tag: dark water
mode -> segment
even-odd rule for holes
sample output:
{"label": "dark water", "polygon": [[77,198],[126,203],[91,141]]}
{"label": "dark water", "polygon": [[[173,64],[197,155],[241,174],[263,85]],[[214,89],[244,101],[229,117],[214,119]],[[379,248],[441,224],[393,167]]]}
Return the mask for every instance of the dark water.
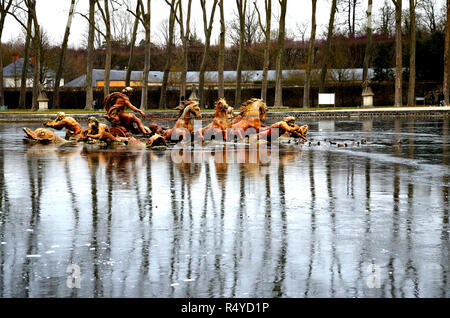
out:
{"label": "dark water", "polygon": [[[114,151],[70,146],[29,147],[22,143],[22,124],[0,124],[0,297],[450,297],[449,251],[449,117],[442,119],[415,119],[360,121],[310,122],[312,145],[281,146],[278,159],[266,164],[238,163],[217,163],[213,157],[200,163],[174,163],[169,152],[118,149]],[[80,269],[80,288],[69,288],[68,281],[75,282],[73,268],[67,268],[73,263]],[[35,129],[39,125],[31,123],[25,126]],[[362,145],[355,143],[364,139],[368,142]],[[231,154],[236,150],[229,148],[226,154]],[[337,148],[338,142],[348,147]]]}

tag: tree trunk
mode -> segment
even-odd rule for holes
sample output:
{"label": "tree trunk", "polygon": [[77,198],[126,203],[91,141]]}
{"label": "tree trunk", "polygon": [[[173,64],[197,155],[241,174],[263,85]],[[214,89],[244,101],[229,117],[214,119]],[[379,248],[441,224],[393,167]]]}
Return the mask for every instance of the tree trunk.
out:
{"label": "tree trunk", "polygon": [[52,104],[52,108],[60,107],[59,97],[59,93],[60,83],[64,66],[66,52],[67,50],[68,41],[70,33],[71,25],[74,13],[76,0],[71,0],[71,4],[69,12],[68,21],[67,21],[65,33],[62,45],[61,52],[59,60],[58,67],[56,74],[54,86],[53,100]]}
{"label": "tree trunk", "polygon": [[37,18],[36,11],[36,0],[33,0],[31,10],[32,13],[34,29],[34,36],[33,40],[35,56],[33,83],[32,96],[32,110],[37,111],[39,107],[37,99],[38,99],[40,92],[40,68],[41,70],[40,64],[41,56],[40,29]]}
{"label": "tree trunk", "polygon": [[21,83],[19,101],[19,109],[25,109],[26,107],[26,94],[27,88],[28,70],[30,55],[30,50],[32,21],[32,17],[30,11],[28,11],[27,27],[26,32],[26,36],[24,52],[24,63],[21,76]]}
{"label": "tree trunk", "polygon": [[174,35],[175,11],[175,0],[171,0],[171,6],[169,20],[169,37],[167,45],[167,57],[165,66],[164,71],[160,97],[159,106],[160,109],[167,109],[167,99],[166,101],[168,82],[170,69],[172,61],[173,41]]}
{"label": "tree trunk", "polygon": [[220,12],[220,23],[221,27],[220,36],[218,63],[218,98],[224,98],[224,69],[225,47],[225,25],[224,4],[224,0],[220,0],[219,4]]}
{"label": "tree trunk", "polygon": [[236,83],[235,102],[235,106],[238,107],[241,103],[242,76],[242,66],[244,50],[245,30],[245,15],[247,4],[247,0],[236,0],[239,17],[240,29],[239,28],[240,33],[239,42],[239,49],[237,65],[236,74]]}
{"label": "tree trunk", "polygon": [[447,7],[446,14],[446,31],[445,40],[444,61],[444,84],[443,86],[445,102],[446,106],[450,106],[450,51],[450,0],[446,0],[446,9]]}
{"label": "tree trunk", "polygon": [[182,38],[183,48],[183,52],[182,56],[183,60],[182,62],[183,66],[181,75],[181,79],[180,100],[182,98],[187,99],[186,94],[186,81],[188,69],[188,58],[189,48],[190,24],[192,1],[193,0],[189,0],[188,3],[186,22],[186,26],[184,29],[183,20],[181,0],[179,4],[180,18],[180,33]]}
{"label": "tree trunk", "polygon": [[34,59],[33,82],[33,95],[31,105],[31,110],[36,111],[39,109],[38,101],[37,100],[39,96],[40,90],[40,71],[41,51],[40,38],[41,32],[39,29],[39,25],[37,20],[36,9],[36,0],[32,0],[30,4],[30,12],[32,16],[33,23],[34,29],[33,46],[34,52]]}
{"label": "tree trunk", "polygon": [[276,78],[275,97],[275,101],[274,106],[277,107],[283,106],[282,95],[282,81],[283,59],[284,48],[285,34],[285,23],[287,4],[287,0],[279,0],[281,6],[280,19],[278,39],[278,49],[276,63]]}
{"label": "tree trunk", "polygon": [[110,90],[110,80],[111,64],[112,48],[111,39],[111,35],[109,32],[106,37],[106,56],[105,60],[104,81],[104,97],[105,97],[109,94]]}
{"label": "tree trunk", "polygon": [[395,6],[396,28],[396,64],[395,87],[395,102],[394,107],[398,107],[402,106],[402,24],[401,26],[402,20],[402,0],[392,0]]}
{"label": "tree trunk", "polygon": [[2,40],[1,42],[3,30],[6,17],[9,12],[10,8],[12,4],[12,0],[7,1],[9,2],[2,1],[1,7],[0,18],[0,105],[4,105],[5,103],[4,95],[3,74],[3,63],[1,47],[2,47]]}
{"label": "tree trunk", "polygon": [[89,26],[87,54],[87,60],[86,83],[86,103],[85,110],[93,110],[93,83],[92,74],[93,70],[94,48],[94,39],[95,31],[94,27],[95,21],[95,8],[96,0],[89,0]]}
{"label": "tree trunk", "polygon": [[136,40],[137,32],[139,24],[140,14],[140,6],[138,1],[136,9],[136,15],[134,24],[130,46],[130,53],[128,62],[127,66],[125,84],[126,87],[129,87],[130,85],[131,74],[133,65],[133,58]]}
{"label": "tree trunk", "polygon": [[303,99],[303,108],[310,108],[310,91],[311,75],[311,71],[312,65],[314,61],[314,48],[315,44],[316,26],[316,14],[317,0],[312,0],[312,10],[311,29],[311,33],[308,50],[308,59],[305,72],[305,81]]}
{"label": "tree trunk", "polygon": [[4,94],[3,75],[3,62],[2,53],[1,51],[2,45],[1,41],[3,29],[4,18],[2,15],[1,20],[2,20],[0,23],[0,106],[3,106],[5,103]]}
{"label": "tree trunk", "polygon": [[272,0],[268,0],[266,7],[266,28],[265,37],[264,60],[263,72],[262,83],[262,90],[261,97],[264,102],[267,102],[268,79],[268,74],[270,63],[270,51],[271,29],[272,7]]}
{"label": "tree trunk", "polygon": [[331,9],[328,29],[327,40],[327,44],[325,50],[325,51],[320,77],[320,83],[319,92],[324,92],[325,90],[325,85],[327,74],[328,69],[329,57],[331,49],[331,45],[333,33],[335,16],[337,3],[337,0],[332,0],[332,4]]}
{"label": "tree trunk", "polygon": [[111,60],[112,53],[111,34],[111,21],[109,9],[109,1],[111,0],[104,0],[105,21],[106,32],[105,36],[106,46],[106,50],[104,78],[104,97],[105,97],[109,94],[110,90],[110,82]]}
{"label": "tree trunk", "polygon": [[262,25],[260,13],[256,4],[256,2],[254,3],[258,16],[258,21],[261,29],[264,34],[265,38],[264,56],[263,67],[262,82],[261,95],[261,99],[266,102],[267,102],[268,73],[269,69],[270,61],[270,50],[271,28],[272,0],[265,0],[265,5],[266,23],[265,27]]}
{"label": "tree trunk", "polygon": [[142,79],[142,88],[141,101],[140,110],[148,110],[148,77],[150,70],[151,45],[151,0],[147,0],[147,12],[146,14],[143,8],[142,0],[139,0],[141,7],[142,14],[144,19],[145,39],[145,48],[144,67]]}
{"label": "tree trunk", "polygon": [[218,1],[219,0],[214,0],[209,21],[208,23],[206,15],[206,0],[200,0],[201,5],[203,14],[204,29],[205,35],[205,43],[203,55],[201,64],[199,72],[199,91],[200,107],[203,107],[205,105],[204,88],[206,66],[210,47],[210,40],[213,24],[215,11]]}
{"label": "tree trunk", "polygon": [[363,88],[367,88],[365,86],[369,84],[368,71],[369,67],[371,58],[372,46],[372,0],[368,0],[367,17],[367,27],[366,29],[367,39],[363,64],[363,75],[362,79],[363,83]]}
{"label": "tree trunk", "polygon": [[410,52],[409,71],[409,75],[408,98],[408,106],[415,106],[415,92],[416,70],[416,65],[415,67],[416,61],[416,15],[415,11],[416,7],[416,0],[409,0],[410,9],[409,7],[410,15]]}

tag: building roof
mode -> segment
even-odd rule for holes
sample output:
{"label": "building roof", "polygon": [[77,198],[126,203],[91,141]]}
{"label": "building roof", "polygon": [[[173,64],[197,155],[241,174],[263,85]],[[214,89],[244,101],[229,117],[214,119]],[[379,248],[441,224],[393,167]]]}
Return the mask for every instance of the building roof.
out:
{"label": "building roof", "polygon": [[[21,76],[24,65],[24,58],[19,58],[18,60],[8,65],[3,68],[3,77],[19,77]],[[51,69],[47,69],[45,73],[45,77],[50,78],[54,78],[56,77],[56,73],[52,70]],[[32,75],[34,71],[34,66],[31,62],[30,58],[27,70],[28,74],[28,76],[32,76]]]}
{"label": "building roof", "polygon": [[[86,74],[83,75],[67,83],[66,83],[64,87],[86,87]],[[110,70],[110,81],[125,81],[126,77],[126,71],[122,70]],[[92,74],[92,86],[97,88],[97,81],[104,81],[104,69],[93,69]],[[161,83],[163,78],[163,72],[151,71],[149,74],[148,79],[149,83]],[[142,81],[142,77],[143,73],[142,71],[132,71],[130,79],[132,81]]]}
{"label": "building roof", "polygon": [[[354,69],[329,69],[328,73],[330,77],[336,80],[362,80],[362,68]],[[242,73],[242,82],[247,83],[252,83],[262,81],[263,70],[244,70]],[[305,74],[305,70],[282,70],[284,80],[291,78],[294,80],[304,79]],[[150,71],[148,77],[148,82],[157,84],[162,83],[164,73],[159,71]],[[126,77],[126,70],[111,70],[110,77],[110,81],[125,81]],[[85,74],[67,83],[65,87],[86,87],[86,74]],[[93,69],[93,75],[92,86],[97,87],[97,81],[104,81],[104,69]],[[218,83],[218,71],[207,71],[205,74],[205,83]],[[224,79],[225,83],[236,83],[236,71],[224,71]],[[191,71],[187,73],[186,82],[198,84],[199,80],[199,72]],[[132,71],[130,81],[141,81],[143,73],[142,71]],[[169,82],[178,82],[181,76],[181,72],[171,72],[169,76]],[[276,77],[276,70],[268,70],[268,81],[275,81]],[[373,77],[373,69],[368,69],[369,77]],[[320,70],[312,70],[312,74],[319,74]]]}

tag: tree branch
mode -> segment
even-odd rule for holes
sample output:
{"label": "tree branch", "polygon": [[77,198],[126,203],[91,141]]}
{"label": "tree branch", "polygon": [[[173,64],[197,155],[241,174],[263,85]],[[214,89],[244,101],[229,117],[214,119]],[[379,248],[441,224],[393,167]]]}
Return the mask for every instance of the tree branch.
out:
{"label": "tree branch", "polygon": [[258,23],[261,29],[265,34],[266,32],[266,28],[263,27],[261,19],[261,15],[256,3],[256,1],[253,3],[257,12],[258,16]]}
{"label": "tree branch", "polygon": [[97,28],[95,24],[91,22],[89,18],[84,14],[79,12],[76,13],[78,14],[87,20],[92,27],[99,33],[104,37],[106,37],[105,33],[104,33],[99,29]]}

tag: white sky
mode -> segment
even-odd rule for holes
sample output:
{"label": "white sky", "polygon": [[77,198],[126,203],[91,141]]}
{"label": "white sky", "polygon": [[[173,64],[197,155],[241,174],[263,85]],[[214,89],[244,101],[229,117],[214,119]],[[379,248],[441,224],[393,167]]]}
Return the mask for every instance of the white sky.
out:
{"label": "white sky", "polygon": [[[70,0],[37,0],[37,7],[38,19],[42,28],[46,31],[52,44],[57,44],[61,42],[64,34],[70,4]],[[299,23],[309,23],[311,16],[311,0],[288,0],[287,19],[287,29],[294,31]],[[157,41],[158,37],[159,27],[162,21],[168,18],[169,11],[168,6],[164,0],[152,0],[152,41]],[[80,47],[83,36],[87,29],[87,21],[79,15],[75,15],[73,22],[69,42],[70,47]],[[318,36],[324,31],[328,22],[331,0],[318,0],[317,9]],[[15,39],[18,35],[22,33],[20,25],[11,17],[7,17],[3,34],[2,41],[9,41]],[[193,0],[192,22],[196,25],[198,35],[202,36],[203,30],[202,14],[199,0]],[[236,6],[236,0],[227,0],[225,3],[225,13],[228,18],[232,17]],[[219,13],[216,9],[216,18],[213,30],[212,41],[213,44],[217,42],[219,25]],[[76,10],[83,13],[87,13],[89,0],[78,0]],[[279,14],[279,7],[278,0],[273,0],[273,24],[276,24],[276,18]],[[385,0],[373,0],[374,4],[373,12],[375,15],[383,4]],[[360,14],[364,13],[367,7],[367,0],[361,0]],[[256,0],[263,15],[264,0]],[[136,0],[130,0],[132,9]],[[408,8],[407,0],[405,0],[403,7]],[[247,0],[251,5],[255,0]],[[211,4],[212,0],[208,0],[207,3]],[[443,0],[436,0],[439,2],[445,1]],[[306,38],[310,37],[308,32]]]}

